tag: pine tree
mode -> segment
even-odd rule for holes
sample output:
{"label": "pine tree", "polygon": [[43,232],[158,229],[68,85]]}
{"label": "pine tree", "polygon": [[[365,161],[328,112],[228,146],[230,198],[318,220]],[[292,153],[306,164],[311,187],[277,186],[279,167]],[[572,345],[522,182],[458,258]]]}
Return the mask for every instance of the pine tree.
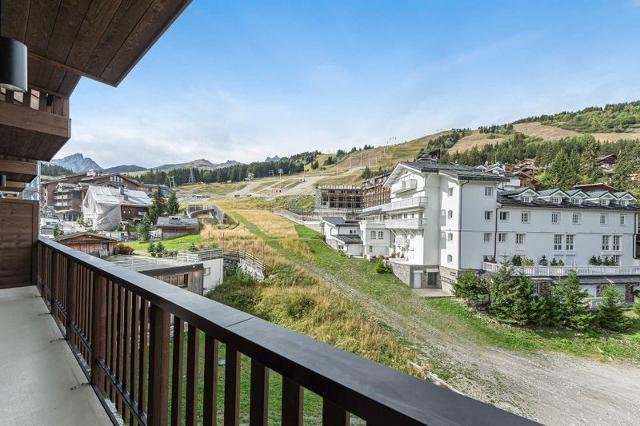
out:
{"label": "pine tree", "polygon": [[620,150],[612,179],[613,185],[619,190],[628,190],[630,186],[630,175],[637,172],[640,165],[638,158],[638,149],[635,143],[633,144],[629,144]]}
{"label": "pine tree", "polygon": [[560,150],[554,158],[545,176],[548,185],[552,187],[565,188],[569,188],[579,182],[579,162],[576,156],[572,154],[568,154],[563,147]]}
{"label": "pine tree", "polygon": [[588,292],[581,289],[579,279],[575,271],[571,271],[564,282],[556,284],[556,290],[560,299],[562,318],[562,324],[573,328],[582,329],[588,328],[593,322],[593,314],[589,313],[586,300],[589,296]]}
{"label": "pine tree", "polygon": [[557,327],[563,324],[563,313],[561,297],[556,287],[553,287],[541,292],[535,305],[535,309],[536,313],[534,322],[540,326],[553,327]]}
{"label": "pine tree", "polygon": [[497,319],[503,322],[524,325],[530,324],[535,318],[537,311],[536,302],[533,297],[534,289],[534,285],[530,278],[524,275],[515,275],[512,267],[504,266],[498,272],[494,278],[491,288],[491,308]]}
{"label": "pine tree", "polygon": [[138,239],[144,241],[148,241],[150,237],[151,224],[151,220],[149,216],[149,212],[146,212],[141,222],[137,225],[136,230],[138,234]]}
{"label": "pine tree", "polygon": [[624,295],[620,292],[612,285],[608,285],[604,290],[602,294],[603,299],[598,308],[597,315],[598,325],[605,329],[613,331],[623,331],[629,328],[631,320],[624,315],[624,310],[625,302]]}
{"label": "pine tree", "polygon": [[167,207],[166,205],[167,214],[171,215],[175,215],[178,214],[179,208],[179,206],[176,195],[173,191],[167,201]]}
{"label": "pine tree", "polygon": [[581,156],[580,167],[580,171],[587,182],[592,183],[597,181],[601,175],[598,162],[598,156],[600,147],[598,143],[594,138],[590,138],[585,145]]}

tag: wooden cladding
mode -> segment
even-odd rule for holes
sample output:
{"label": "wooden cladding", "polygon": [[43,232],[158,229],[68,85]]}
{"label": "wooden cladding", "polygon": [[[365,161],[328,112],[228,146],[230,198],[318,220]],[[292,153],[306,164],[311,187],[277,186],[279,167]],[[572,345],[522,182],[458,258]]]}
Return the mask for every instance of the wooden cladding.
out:
{"label": "wooden cladding", "polygon": [[33,275],[34,266],[33,257],[33,249],[38,236],[38,202],[12,199],[0,199],[0,288],[7,288],[34,284]]}
{"label": "wooden cladding", "polygon": [[[299,426],[306,422],[327,425],[347,425],[355,415],[371,425],[467,424],[496,425],[530,424],[526,420],[308,338],[213,301],[50,241],[40,240],[37,246],[37,281],[40,292],[97,395],[103,402],[108,399],[127,425],[216,425],[235,426],[240,424],[261,425],[277,423],[287,426]],[[305,412],[305,388],[315,393],[314,405],[323,407],[313,413]],[[269,406],[273,397],[280,399],[280,404]],[[278,394],[270,395],[269,390],[278,389]]]}
{"label": "wooden cladding", "polygon": [[141,0],[131,1],[109,0],[67,0],[63,1],[23,0],[3,0],[0,4],[2,8],[2,35],[22,41],[29,47],[29,81],[37,86],[67,95],[72,92],[80,76],[85,76],[112,85],[117,85],[188,4],[191,0]]}

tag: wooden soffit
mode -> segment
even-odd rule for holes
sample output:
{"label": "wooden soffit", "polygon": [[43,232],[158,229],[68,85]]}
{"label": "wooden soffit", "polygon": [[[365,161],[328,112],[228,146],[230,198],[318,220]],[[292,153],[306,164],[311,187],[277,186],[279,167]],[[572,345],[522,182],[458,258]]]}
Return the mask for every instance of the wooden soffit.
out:
{"label": "wooden soffit", "polygon": [[66,96],[72,93],[80,77],[84,76],[116,87],[146,52],[189,4],[191,0],[1,0],[0,5],[1,9],[1,35],[22,41],[29,47],[29,86]]}

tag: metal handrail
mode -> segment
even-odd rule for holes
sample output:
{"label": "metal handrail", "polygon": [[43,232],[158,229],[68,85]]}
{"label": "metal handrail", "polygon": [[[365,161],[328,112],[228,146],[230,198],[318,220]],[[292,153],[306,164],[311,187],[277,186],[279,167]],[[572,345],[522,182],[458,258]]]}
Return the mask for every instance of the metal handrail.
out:
{"label": "metal handrail", "polygon": [[[574,271],[579,275],[591,276],[612,275],[640,275],[640,266],[596,266],[592,265],[578,266],[548,266],[538,265],[536,266],[511,266],[514,272],[523,274],[529,276],[565,276]],[[487,262],[483,262],[483,270],[490,272],[498,272],[502,264]]]}
{"label": "metal handrail", "polygon": [[[286,329],[246,313],[120,266],[75,250],[53,241],[40,239],[38,243],[38,280],[44,295],[53,286],[53,298],[59,293],[64,294],[64,284],[58,268],[66,261],[66,266],[90,271],[93,277],[93,305],[90,310],[98,321],[101,309],[95,305],[103,300],[100,296],[111,294],[96,286],[103,280],[142,298],[145,304],[149,302],[149,314],[151,318],[149,356],[155,363],[148,388],[155,393],[149,396],[149,424],[157,423],[166,407],[158,407],[159,403],[166,404],[167,394],[156,390],[159,383],[167,383],[166,359],[166,353],[159,353],[167,344],[169,315],[187,323],[214,339],[227,345],[227,357],[231,348],[249,357],[260,365],[277,372],[289,383],[306,388],[324,398],[324,414],[336,420],[352,413],[371,424],[381,425],[404,424],[458,424],[495,425],[533,424],[528,420],[384,366]],[[106,364],[102,367],[106,372],[109,380],[116,380]],[[104,358],[95,358],[92,365],[100,367],[104,364]],[[97,326],[93,323],[92,339],[96,339]],[[225,417],[227,405],[225,396]],[[324,424],[334,424],[329,420]]]}

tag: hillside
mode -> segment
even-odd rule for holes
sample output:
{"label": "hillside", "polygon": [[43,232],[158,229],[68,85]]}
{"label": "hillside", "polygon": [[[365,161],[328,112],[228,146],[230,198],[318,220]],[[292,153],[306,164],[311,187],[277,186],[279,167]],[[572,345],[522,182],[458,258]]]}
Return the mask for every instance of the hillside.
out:
{"label": "hillside", "polygon": [[165,164],[152,168],[156,171],[169,171],[177,169],[189,169],[191,168],[207,170],[214,170],[220,168],[228,167],[236,165],[241,164],[241,163],[234,160],[229,160],[223,163],[212,163],[211,161],[204,159],[199,159],[188,162],[173,164]]}
{"label": "hillside", "polygon": [[75,173],[90,170],[101,171],[104,169],[98,165],[95,161],[88,157],[84,157],[82,153],[77,153],[58,159],[54,159],[49,163],[63,167]]}
{"label": "hillside", "polygon": [[109,168],[104,169],[103,171],[107,173],[128,173],[144,171],[147,169],[145,168],[140,166],[134,165],[118,165],[120,166],[116,166]]}

